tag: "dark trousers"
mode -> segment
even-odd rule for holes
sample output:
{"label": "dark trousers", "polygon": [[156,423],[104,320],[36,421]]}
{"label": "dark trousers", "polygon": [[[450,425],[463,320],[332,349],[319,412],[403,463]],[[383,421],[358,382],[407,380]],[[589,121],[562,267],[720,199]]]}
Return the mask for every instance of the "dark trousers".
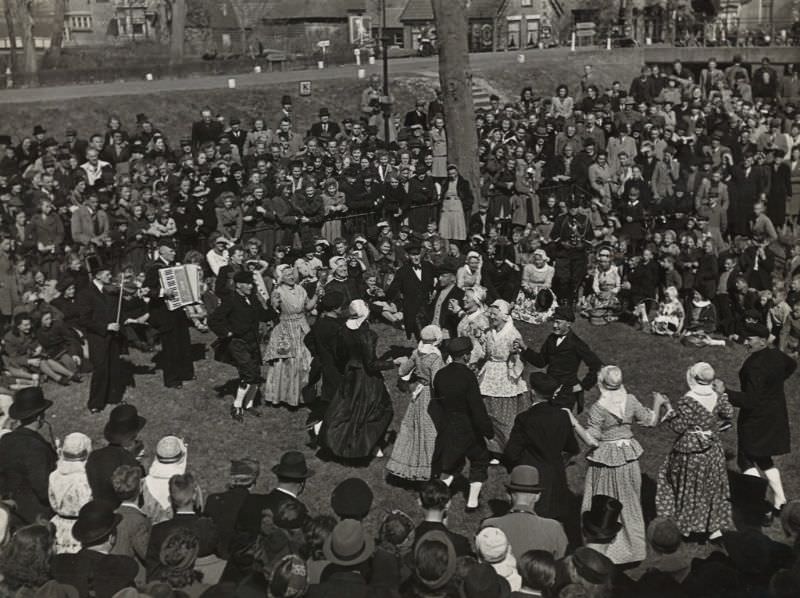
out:
{"label": "dark trousers", "polygon": [[122,364],[120,356],[121,337],[111,334],[105,337],[88,335],[89,355],[92,366],[92,372],[88,405],[88,409],[103,409],[106,405],[119,403],[122,399],[125,388],[122,378]]}
{"label": "dark trousers", "polygon": [[173,386],[193,378],[194,372],[191,350],[191,343],[188,325],[179,322],[172,330],[160,333],[162,347],[161,356],[164,384],[168,386]]}
{"label": "dark trousers", "polygon": [[455,476],[460,473],[466,459],[470,463],[468,482],[485,482],[488,478],[488,471],[491,455],[483,438],[473,438],[469,441],[465,441],[467,437],[457,433],[453,434],[445,432],[437,435],[432,460],[432,477],[439,477],[443,474]]}
{"label": "dark trousers", "polygon": [[587,256],[585,251],[581,249],[569,249],[559,254],[555,259],[554,290],[558,298],[560,304],[573,304],[577,298],[578,289],[584,280],[587,274]]}
{"label": "dark trousers", "polygon": [[561,408],[575,409],[577,414],[583,413],[584,407],[584,391],[574,392],[569,388],[560,391],[549,401],[554,405]]}
{"label": "dark trousers", "polygon": [[242,339],[234,338],[230,340],[228,350],[232,361],[236,368],[240,378],[240,385],[254,384],[259,382],[261,378],[261,372],[260,368],[261,360],[261,353],[257,342],[250,343]]}

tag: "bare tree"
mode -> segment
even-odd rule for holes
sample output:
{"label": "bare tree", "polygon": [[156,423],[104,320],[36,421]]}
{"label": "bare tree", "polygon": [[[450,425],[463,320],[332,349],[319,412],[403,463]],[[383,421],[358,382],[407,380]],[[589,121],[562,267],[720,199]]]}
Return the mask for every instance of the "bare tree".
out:
{"label": "bare tree", "polygon": [[439,70],[440,84],[443,92],[448,152],[448,160],[457,166],[461,175],[469,181],[476,200],[473,205],[473,210],[477,210],[478,200],[480,193],[480,177],[478,161],[478,141],[476,128],[474,122],[474,109],[471,84],[472,76],[469,63],[468,40],[467,0],[431,0],[436,24],[439,55]]}
{"label": "bare tree", "polygon": [[50,49],[50,54],[56,59],[60,57],[64,39],[65,27],[65,17],[67,0],[54,0],[53,30],[51,34]]}
{"label": "bare tree", "polygon": [[29,84],[36,84],[38,69],[38,64],[33,33],[33,27],[34,21],[32,12],[33,8],[33,0],[11,0],[8,4],[11,8],[12,17],[15,27],[15,33],[17,30],[22,41],[23,51],[22,63],[19,67],[20,72],[25,73],[29,79]]}
{"label": "bare tree", "polygon": [[12,9],[12,3],[16,0],[4,0],[4,13],[10,45],[9,60],[9,65],[13,73],[18,73],[18,65],[16,43],[16,31],[14,19],[14,13]]}

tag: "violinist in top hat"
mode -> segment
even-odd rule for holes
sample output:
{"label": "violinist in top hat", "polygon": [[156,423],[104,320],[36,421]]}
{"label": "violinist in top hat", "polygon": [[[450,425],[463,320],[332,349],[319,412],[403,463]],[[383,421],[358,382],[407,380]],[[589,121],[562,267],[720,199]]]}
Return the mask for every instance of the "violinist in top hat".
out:
{"label": "violinist in top hat", "polygon": [[49,425],[45,419],[45,412],[53,405],[52,401],[45,399],[41,387],[29,387],[18,390],[15,394],[7,415],[19,422],[19,426],[0,438],[0,472],[6,479],[10,496],[16,503],[16,514],[27,524],[35,522],[38,517],[49,518],[52,514],[48,496],[49,475],[56,467],[57,455],[52,440],[52,433],[49,439],[42,434],[44,427]]}

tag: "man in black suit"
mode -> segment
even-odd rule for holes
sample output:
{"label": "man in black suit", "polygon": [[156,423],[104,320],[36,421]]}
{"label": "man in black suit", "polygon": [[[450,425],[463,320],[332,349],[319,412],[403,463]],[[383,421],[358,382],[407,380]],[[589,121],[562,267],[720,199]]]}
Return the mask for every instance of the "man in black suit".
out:
{"label": "man in black suit", "polygon": [[494,220],[488,215],[488,202],[482,200],[478,206],[478,212],[469,216],[469,235],[479,235],[483,237],[487,236]]}
{"label": "man in black suit", "polygon": [[433,381],[430,414],[438,431],[432,461],[432,477],[439,476],[442,481],[449,486],[453,483],[455,475],[460,473],[465,458],[470,461],[469,492],[466,508],[468,512],[478,510],[481,487],[488,477],[488,468],[491,457],[485,440],[494,437],[494,429],[481,395],[477,377],[467,364],[472,348],[472,341],[467,337],[458,337],[448,342],[446,348],[453,361],[438,371]]}
{"label": "man in black suit", "polygon": [[234,245],[228,249],[229,257],[229,262],[220,268],[215,281],[214,292],[221,301],[225,296],[234,292],[235,285],[233,279],[235,274],[244,270],[245,251],[241,245]]}
{"label": "man in black suit", "polygon": [[238,118],[232,118],[230,121],[231,128],[228,135],[232,144],[238,148],[240,159],[244,159],[244,147],[247,137],[248,132],[241,127],[241,120]]}
{"label": "man in black suit", "polygon": [[444,264],[438,268],[438,287],[429,306],[429,323],[440,327],[442,331],[447,333],[447,338],[454,338],[458,335],[457,330],[459,319],[458,314],[461,310],[461,303],[465,292],[456,285],[456,274],[453,265]]}
{"label": "man in black suit", "polygon": [[527,465],[535,467],[539,473],[542,487],[541,496],[536,504],[536,513],[540,516],[564,521],[570,513],[569,508],[571,496],[567,482],[564,454],[572,456],[578,453],[579,449],[569,415],[550,401],[561,386],[554,378],[543,372],[533,372],[529,380],[532,402],[532,406],[517,416],[504,452],[509,467]]}
{"label": "man in black suit", "polygon": [[[526,347],[522,341],[514,341],[515,350],[520,351],[522,359],[538,368],[546,368],[548,373],[561,385],[559,392],[553,397],[552,402],[557,407],[577,408],[579,414],[583,409],[583,392],[595,386],[602,363],[586,343],[571,331],[571,326],[575,320],[573,311],[568,307],[560,306],[554,311],[553,322],[553,333],[547,337],[539,352]],[[578,380],[578,371],[582,362],[587,366],[588,371],[582,379]]]}
{"label": "man in black suit", "polygon": [[108,442],[107,446],[95,450],[90,453],[86,463],[86,473],[92,493],[94,499],[111,503],[116,508],[121,503],[112,485],[112,477],[116,469],[122,465],[141,467],[137,458],[143,447],[142,442],[138,439],[138,435],[146,423],[146,419],[138,414],[137,410],[133,405],[123,404],[115,407],[110,413],[109,420],[103,430],[104,436]]}
{"label": "man in black suit", "polygon": [[[342,363],[341,335],[344,323],[340,317],[340,311],[344,304],[344,296],[338,291],[325,292],[318,305],[320,314],[304,338],[304,342],[312,356],[308,383],[303,390],[305,400],[313,406],[307,423],[314,427],[314,431],[318,433],[325,407],[330,403],[341,383],[342,373]],[[319,394],[316,392],[319,385]]]}
{"label": "man in black suit", "polygon": [[265,309],[261,303],[253,294],[253,274],[248,271],[240,271],[233,276],[234,292],[224,297],[222,303],[212,313],[209,319],[209,327],[218,336],[229,361],[236,367],[239,375],[239,384],[231,409],[231,416],[238,421],[242,421],[245,410],[257,416],[259,412],[253,411],[253,401],[258,383],[261,379],[261,354],[258,339],[259,323],[277,319],[277,313],[270,307]]}
{"label": "man in black suit", "polygon": [[186,473],[173,476],[169,481],[169,492],[174,514],[172,519],[156,524],[152,528],[145,561],[145,565],[149,579],[160,564],[159,557],[164,540],[176,529],[182,527],[190,530],[200,541],[198,557],[205,557],[213,554],[217,551],[218,539],[216,527],[212,519],[198,514],[195,510],[197,506],[202,504],[200,490],[192,474]]}
{"label": "man in black suit", "polygon": [[25,524],[34,523],[38,517],[49,518],[53,514],[48,497],[49,474],[56,468],[57,455],[52,443],[52,439],[46,439],[42,434],[42,430],[45,425],[45,411],[52,405],[52,401],[45,399],[41,387],[28,387],[16,392],[8,414],[10,418],[19,421],[19,426],[0,438],[0,473],[5,479],[10,497],[16,504],[16,513]]}
{"label": "man in black suit", "polygon": [[421,327],[420,321],[425,315],[425,310],[434,287],[434,270],[432,264],[422,261],[420,246],[415,245],[407,248],[408,262],[399,268],[388,290],[387,294],[392,301],[401,302],[404,319],[404,327],[409,340],[413,335],[418,341]]}
{"label": "man in black suit", "polygon": [[428,130],[429,128],[429,122],[428,115],[426,112],[426,105],[424,100],[418,99],[414,110],[407,112],[404,118],[404,127],[408,129],[415,125],[419,125],[423,127],[423,129]]}
{"label": "man in black suit", "polygon": [[170,310],[165,300],[171,293],[162,286],[159,274],[160,269],[174,266],[176,251],[169,241],[163,240],[159,243],[157,260],[146,270],[144,286],[149,289],[150,297],[149,310],[150,316],[149,323],[158,330],[161,343],[160,362],[163,372],[164,385],[168,388],[182,388],[182,382],[194,379],[194,369],[191,350],[191,342],[189,330],[189,321],[183,309]]}
{"label": "man in black suit", "polygon": [[223,125],[214,119],[210,108],[206,107],[201,112],[201,120],[192,124],[192,144],[195,149],[199,149],[204,144],[208,142],[216,143],[223,131]]}
{"label": "man in black suit", "polygon": [[116,404],[122,400],[125,388],[122,377],[120,324],[117,313],[117,296],[106,293],[105,288],[112,283],[111,271],[104,267],[97,265],[94,271],[92,282],[81,294],[80,303],[83,307],[81,327],[86,333],[92,370],[88,407],[93,414],[103,410],[107,404]]}
{"label": "man in black suit", "polygon": [[322,107],[319,111],[319,118],[320,120],[312,125],[309,131],[309,137],[313,137],[323,141],[334,139],[340,132],[340,128],[338,124],[330,120],[330,113],[327,107]]}
{"label": "man in black suit", "polygon": [[240,510],[250,493],[258,478],[260,467],[259,462],[251,459],[231,460],[229,487],[226,491],[209,495],[205,503],[204,515],[213,520],[217,530],[218,538],[218,549],[220,557],[227,560],[230,555],[230,542],[234,536],[235,524]]}

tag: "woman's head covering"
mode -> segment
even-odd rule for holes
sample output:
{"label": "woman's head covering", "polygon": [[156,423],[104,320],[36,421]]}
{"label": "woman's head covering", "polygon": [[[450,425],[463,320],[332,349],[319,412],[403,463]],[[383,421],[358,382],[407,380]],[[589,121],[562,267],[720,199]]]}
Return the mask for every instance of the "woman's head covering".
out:
{"label": "woman's head covering", "polygon": [[482,307],[485,305],[487,294],[486,288],[479,286],[474,286],[465,290],[465,295],[470,295],[474,301]]}
{"label": "woman's head covering", "polygon": [[705,362],[697,362],[688,369],[686,375],[687,384],[692,394],[698,397],[709,397],[717,395],[711,386],[716,376],[714,368],[709,364]]}
{"label": "woman's head covering", "polygon": [[496,299],[491,305],[491,307],[495,308],[503,318],[505,321],[511,313],[511,305],[506,301],[502,299]]}
{"label": "woman's head covering", "polygon": [[283,280],[287,273],[293,270],[293,266],[286,264],[279,264],[275,269],[275,278],[278,283],[283,283]]}
{"label": "woman's head covering", "polygon": [[357,330],[367,318],[369,314],[369,309],[365,302],[359,298],[351,302],[349,306],[349,318],[346,323],[347,328],[351,330]]}
{"label": "woman's head covering", "polygon": [[346,258],[342,256],[334,256],[329,259],[329,267],[333,272],[343,261],[346,265],[347,261]]}
{"label": "woman's head covering", "polygon": [[435,325],[429,325],[421,329],[420,336],[422,342],[426,342],[426,344],[430,344],[437,345],[441,342],[442,338],[442,331],[440,327]]}
{"label": "woman's head covering", "polygon": [[170,504],[169,489],[169,479],[174,475],[181,475],[186,472],[187,462],[187,452],[185,443],[178,437],[170,435],[160,439],[156,447],[156,456],[149,469],[145,481],[145,485],[152,496],[163,508],[169,508]]}
{"label": "woman's head covering", "polygon": [[80,432],[68,434],[65,438],[59,454],[59,458],[57,464],[57,471],[63,475],[85,471],[85,464],[92,447],[91,439],[87,435]]}
{"label": "woman's head covering", "polygon": [[537,248],[537,249],[533,251],[533,258],[540,257],[546,262],[549,262],[550,260],[546,253],[543,249],[539,248]]}
{"label": "woman's head covering", "polygon": [[598,387],[600,390],[600,395],[598,402],[601,406],[614,415],[622,419],[624,416],[627,399],[627,392],[623,384],[623,378],[621,370],[617,366],[611,365],[602,367],[598,375]]}

